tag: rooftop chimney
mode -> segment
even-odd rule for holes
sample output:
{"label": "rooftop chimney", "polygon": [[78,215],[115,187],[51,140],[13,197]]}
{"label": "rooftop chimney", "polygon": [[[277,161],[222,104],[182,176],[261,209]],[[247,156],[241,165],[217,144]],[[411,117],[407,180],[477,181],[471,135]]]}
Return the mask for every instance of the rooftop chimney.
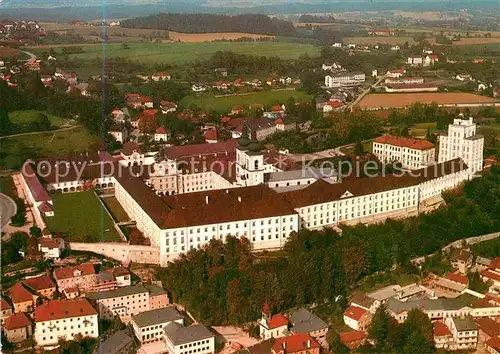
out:
{"label": "rooftop chimney", "polygon": [[310,348],[311,346],[311,342],[309,339],[307,342],[307,348]]}
{"label": "rooftop chimney", "polygon": [[209,197],[207,194],[206,199],[206,204],[209,204]]}

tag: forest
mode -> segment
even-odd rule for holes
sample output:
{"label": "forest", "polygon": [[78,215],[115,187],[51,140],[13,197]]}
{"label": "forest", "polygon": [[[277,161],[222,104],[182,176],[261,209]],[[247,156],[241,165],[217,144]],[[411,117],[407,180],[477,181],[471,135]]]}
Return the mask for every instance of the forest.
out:
{"label": "forest", "polygon": [[134,28],[161,29],[186,33],[206,33],[229,32],[238,32],[280,36],[296,36],[295,28],[291,22],[277,19],[273,19],[268,16],[259,14],[247,14],[231,16],[211,14],[190,14],[168,13],[162,13],[157,15],[153,15],[125,20],[121,22],[121,27]]}
{"label": "forest", "polygon": [[344,226],[342,235],[329,228],[314,231],[303,229],[291,235],[283,250],[277,253],[252,254],[248,240],[228,237],[226,243],[214,240],[204,248],[190,251],[168,267],[159,270],[158,275],[172,294],[173,301],[184,305],[199,320],[209,325],[239,324],[258,319],[263,302],[267,301],[275,312],[316,302],[331,301],[339,296],[344,299],[363,277],[391,269],[395,264],[406,273],[419,273],[409,262],[414,257],[432,253],[451,242],[463,238],[500,231],[500,167],[496,166],[483,177],[466,182],[462,189],[445,194],[446,205],[433,212],[399,221],[391,220],[375,225]]}

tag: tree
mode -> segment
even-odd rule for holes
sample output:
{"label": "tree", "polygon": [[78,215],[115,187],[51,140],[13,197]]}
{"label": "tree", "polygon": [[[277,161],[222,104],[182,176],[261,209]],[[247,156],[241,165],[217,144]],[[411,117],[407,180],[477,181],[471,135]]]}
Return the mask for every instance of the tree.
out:
{"label": "tree", "polygon": [[30,227],[29,231],[32,237],[33,236],[35,238],[39,238],[41,236],[42,230],[36,226],[31,226],[33,227]]}
{"label": "tree", "polygon": [[333,353],[348,353],[349,349],[345,344],[341,342],[340,337],[338,333],[332,329],[330,329],[327,333],[327,337],[326,339],[329,346],[329,351]]}
{"label": "tree", "polygon": [[35,123],[38,128],[38,130],[43,131],[48,131],[52,129],[51,123],[49,119],[46,114],[42,113],[39,113],[37,116]]}
{"label": "tree", "polygon": [[399,134],[400,136],[405,137],[410,137],[409,130],[407,125],[403,125],[400,129]]}
{"label": "tree", "polygon": [[481,278],[481,277],[478,272],[470,272],[468,273],[469,283],[469,289],[481,293],[483,293],[487,291],[489,287],[488,286]]}
{"label": "tree", "polygon": [[12,121],[11,123],[8,113],[6,108],[0,107],[0,136],[2,136],[6,135],[10,133],[13,127]]}
{"label": "tree", "polygon": [[126,50],[130,49],[129,45],[126,43],[122,43],[121,48],[125,50]]}
{"label": "tree", "polygon": [[357,141],[355,145],[355,155],[360,156],[358,155],[363,155],[364,153],[364,149],[362,144],[361,141]]}
{"label": "tree", "polygon": [[347,247],[343,249],[342,254],[342,266],[349,284],[353,284],[357,280],[361,274],[369,268],[369,264],[367,259],[363,248],[361,244],[356,247]]}

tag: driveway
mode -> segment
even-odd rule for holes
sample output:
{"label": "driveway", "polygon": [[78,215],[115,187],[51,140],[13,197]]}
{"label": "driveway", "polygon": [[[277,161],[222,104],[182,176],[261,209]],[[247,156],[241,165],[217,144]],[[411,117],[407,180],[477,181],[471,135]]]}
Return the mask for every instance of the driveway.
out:
{"label": "driveway", "polygon": [[15,215],[17,212],[17,207],[13,199],[8,196],[4,194],[0,193],[0,228],[2,228],[9,223],[11,217]]}

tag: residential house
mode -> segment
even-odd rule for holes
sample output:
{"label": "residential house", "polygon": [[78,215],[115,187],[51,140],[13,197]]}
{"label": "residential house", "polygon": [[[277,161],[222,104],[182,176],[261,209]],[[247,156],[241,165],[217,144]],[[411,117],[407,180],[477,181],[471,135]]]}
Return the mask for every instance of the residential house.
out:
{"label": "residential house", "polygon": [[136,354],[137,350],[134,340],[133,335],[128,327],[126,329],[118,331],[114,333],[110,336],[105,338],[101,338],[98,345],[92,354]]}
{"label": "residential house", "polygon": [[308,334],[304,333],[294,334],[289,336],[277,338],[273,344],[271,354],[301,354],[305,353],[312,354],[320,354],[320,345],[312,338]]}
{"label": "residential house", "polygon": [[371,320],[371,313],[365,309],[355,306],[349,306],[344,312],[344,323],[349,327],[355,330],[365,330],[368,326]]}
{"label": "residential house", "polygon": [[153,100],[149,97],[141,97],[141,103],[143,107],[152,109],[154,106]]}
{"label": "residential house", "polygon": [[115,279],[117,287],[131,286],[131,274],[129,270],[123,267],[114,267],[116,268],[107,269],[104,271],[112,273]]}
{"label": "residential house", "polygon": [[253,79],[252,81],[246,83],[249,85],[253,87],[261,87],[262,85],[262,81],[257,79]]}
{"label": "residential house", "polygon": [[451,332],[447,326],[441,321],[437,321],[433,323],[433,336],[436,349],[437,348],[449,349],[453,342],[453,336]]}
{"label": "residential house", "polygon": [[339,333],[340,341],[351,350],[355,350],[356,349],[363,344],[364,344],[368,336],[366,332],[362,331],[355,330],[353,331]]}
{"label": "residential house", "polygon": [[275,86],[276,84],[276,79],[272,78],[267,78],[266,80],[266,84],[269,86]]}
{"label": "residential house", "polygon": [[164,329],[164,334],[163,339],[166,348],[169,354],[185,354],[190,352],[200,354],[211,354],[215,353],[215,337],[203,324],[196,324],[186,327],[179,323],[172,320]]}
{"label": "residential house", "polygon": [[167,307],[158,309],[146,311],[136,315],[132,316],[131,322],[134,333],[138,340],[143,344],[162,340],[164,334],[163,330],[170,322],[175,322],[181,325],[184,325],[184,317],[173,307]]}
{"label": "residential house", "polygon": [[152,74],[151,79],[156,82],[160,81],[164,81],[172,79],[171,78],[170,74],[167,72],[158,72],[160,73],[156,73]]}
{"label": "residential house", "polygon": [[18,343],[24,341],[29,338],[32,334],[32,322],[25,313],[16,313],[6,319],[4,324],[2,328],[8,342],[13,343]]}
{"label": "residential house", "polygon": [[77,298],[80,294],[80,292],[78,288],[76,287],[72,288],[67,288],[62,291],[63,294],[65,295],[66,299],[73,299]]}
{"label": "residential house", "polygon": [[480,272],[485,270],[488,269],[491,263],[491,259],[483,257],[477,256],[475,260],[475,269]]}
{"label": "residential house", "polygon": [[227,90],[229,88],[230,84],[230,83],[225,82],[221,81],[217,81],[215,85],[215,89],[216,88],[219,90]]}
{"label": "residential house", "polygon": [[330,99],[322,108],[324,113],[327,113],[340,108],[344,106],[343,102],[341,100],[337,99]]}
{"label": "residential house", "polygon": [[206,86],[202,85],[198,85],[194,84],[191,87],[192,91],[197,92],[201,92],[206,91]]}
{"label": "residential house", "polygon": [[50,85],[52,82],[52,77],[49,75],[41,75],[41,79],[42,83],[46,86]]}
{"label": "residential house", "polygon": [[150,309],[153,310],[168,307],[170,304],[168,293],[162,286],[155,284],[146,284],[148,283],[142,285],[149,291]]}
{"label": "residential house", "polygon": [[332,63],[326,63],[322,64],[322,70],[327,71],[331,71],[342,70],[342,66],[339,64],[334,62]]}
{"label": "residential house", "polygon": [[467,316],[445,318],[445,324],[449,329],[452,334],[453,338],[452,350],[465,350],[474,349],[477,347],[478,339],[478,327],[473,318],[467,315]]}
{"label": "residential house", "polygon": [[411,66],[424,66],[424,61],[422,57],[408,57],[407,60],[407,64],[409,64]]}
{"label": "residential house", "polygon": [[154,141],[163,142],[165,142],[169,140],[170,138],[170,136],[168,128],[164,126],[157,128],[154,135]]}
{"label": "residential house", "polygon": [[77,299],[73,300],[53,300],[45,303],[39,306],[35,309],[35,340],[39,346],[47,346],[56,345],[60,339],[68,341],[75,339],[75,336],[80,335],[84,337],[96,338],[99,336],[98,315],[96,311],[86,299]]}
{"label": "residential house", "polygon": [[290,323],[292,327],[290,330],[292,334],[306,333],[320,343],[326,344],[326,337],[329,327],[324,321],[314,314],[304,308],[302,308],[297,311],[291,314],[289,318]]}
{"label": "residential house", "polygon": [[452,251],[449,259],[452,267],[458,270],[461,274],[466,274],[471,267],[473,259],[473,254],[467,249],[456,249]]}
{"label": "residential house", "polygon": [[233,106],[231,110],[230,115],[238,115],[243,113],[244,111],[244,107],[241,105],[235,105],[237,106]]}
{"label": "residential house", "polygon": [[119,108],[115,108],[111,113],[114,121],[115,121],[118,123],[124,123],[125,121],[125,114],[123,110]]}
{"label": "residential house", "polygon": [[131,142],[124,143],[121,150],[122,163],[129,166],[136,165],[141,165],[144,163],[145,155],[142,151],[139,145],[135,142]]}
{"label": "residential house", "polygon": [[387,70],[386,76],[389,78],[399,78],[403,76],[406,72],[406,70],[402,68],[400,69],[396,69],[388,71]]}
{"label": "residential house", "polygon": [[175,102],[169,101],[161,101],[160,104],[160,108],[163,114],[165,114],[172,113],[176,111],[178,106],[177,105]]}
{"label": "residential house", "polygon": [[491,354],[500,354],[500,336],[499,336],[492,338],[487,341],[484,346],[486,351]]}
{"label": "residential house", "polygon": [[96,280],[96,275],[95,270],[93,265],[89,263],[86,263],[75,266],[71,266],[62,268],[55,269],[53,275],[60,292],[68,288],[77,288],[81,291],[84,292],[88,291],[94,287]]}
{"label": "residential house", "polygon": [[99,292],[113,290],[117,288],[116,281],[113,274],[111,272],[101,271],[96,276],[96,280],[95,284],[91,290],[93,292]]}
{"label": "residential house", "polygon": [[205,131],[203,135],[204,135],[205,142],[210,144],[213,143],[217,143],[218,141],[217,130],[214,128],[213,128]]}
{"label": "residential house", "polygon": [[136,109],[140,108],[142,106],[141,99],[141,95],[136,93],[129,93],[125,95],[125,104],[129,107]]}
{"label": "residential house", "polygon": [[78,82],[78,75],[74,72],[70,72],[66,77],[66,82],[70,85],[76,85]]}
{"label": "residential house", "polygon": [[26,69],[30,71],[40,71],[41,67],[40,65],[41,61],[41,60],[35,58],[31,58],[26,61],[25,64]]}
{"label": "residential house", "polygon": [[357,293],[354,293],[351,299],[350,305],[353,306],[361,308],[366,310],[373,314],[375,313],[376,309],[380,306],[382,302],[378,300],[368,296],[364,293],[360,292],[355,292]]}
{"label": "residential house", "polygon": [[1,314],[0,321],[0,325],[3,325],[6,318],[12,315],[12,306],[2,297],[0,297]]}
{"label": "residential house", "polygon": [[86,294],[86,298],[98,309],[99,317],[110,319],[117,315],[124,318],[128,318],[139,313],[150,310],[149,290],[145,288],[142,284],[139,284],[107,291],[103,292],[90,292]]}
{"label": "residential house", "polygon": [[30,291],[25,287],[21,281],[16,282],[9,290],[9,294],[14,308],[14,313],[24,312],[28,312],[33,310],[35,306],[35,303],[37,296]]}
{"label": "residential house", "polygon": [[471,75],[469,74],[458,74],[454,77],[458,80],[461,81],[471,81],[472,79]]}
{"label": "residential house", "polygon": [[213,71],[217,74],[216,75],[224,76],[222,77],[226,77],[228,76],[228,72],[226,68],[218,68]]}
{"label": "residential house", "polygon": [[292,82],[292,78],[290,77],[281,77],[279,80],[280,83],[286,85],[291,84]]}
{"label": "residential house", "polygon": [[279,338],[285,336],[288,329],[289,320],[284,315],[280,313],[275,315],[272,315],[269,305],[266,302],[263,307],[262,314],[261,318],[258,320],[260,329],[259,331],[261,339],[266,340],[272,338]]}
{"label": "residential house", "polygon": [[117,123],[111,125],[108,131],[108,132],[117,142],[122,143],[126,142],[129,136],[127,127],[123,124]]}
{"label": "residential house", "polygon": [[245,86],[245,82],[244,79],[240,78],[238,78],[234,80],[234,86],[238,87],[242,87]]}
{"label": "residential house", "polygon": [[492,285],[489,290],[492,293],[499,294],[500,296],[500,257],[495,257],[490,263],[489,268],[485,270],[480,273],[482,279],[491,283]]}
{"label": "residential house", "polygon": [[478,337],[478,343],[483,344],[487,342],[491,339],[500,336],[500,323],[488,317],[484,317],[480,318],[476,318],[475,320],[479,330]]}
{"label": "residential house", "polygon": [[62,253],[65,249],[65,244],[64,239],[60,238],[55,238],[41,237],[38,241],[38,250],[43,253],[43,257],[46,259],[59,259]]}
{"label": "residential house", "polygon": [[41,296],[45,298],[52,299],[56,296],[56,285],[51,278],[47,275],[41,275],[37,276],[23,279],[22,282],[25,286],[27,286],[29,290],[33,291],[36,295]]}

